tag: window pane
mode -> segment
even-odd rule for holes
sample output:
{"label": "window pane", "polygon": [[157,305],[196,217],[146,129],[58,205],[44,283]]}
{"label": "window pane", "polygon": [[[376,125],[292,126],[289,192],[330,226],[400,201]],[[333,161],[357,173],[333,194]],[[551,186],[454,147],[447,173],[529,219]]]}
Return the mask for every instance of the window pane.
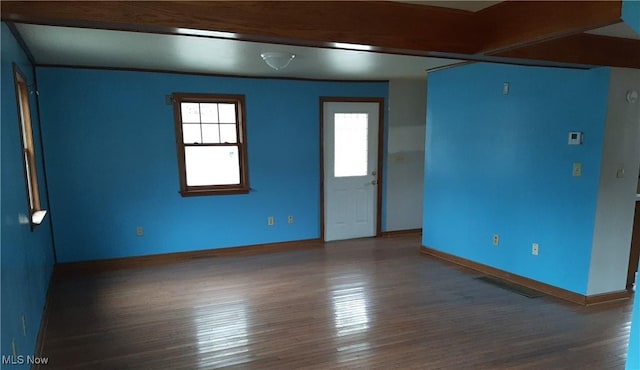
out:
{"label": "window pane", "polygon": [[237,141],[236,129],[236,125],[234,124],[221,124],[220,127],[220,138],[222,143],[236,143]]}
{"label": "window pane", "polygon": [[185,151],[186,181],[188,186],[223,185],[239,184],[240,180],[239,159],[237,146],[186,146]]}
{"label": "window pane", "polygon": [[335,128],[334,177],[366,176],[368,172],[368,114],[364,113],[336,113],[334,117]]}
{"label": "window pane", "polygon": [[218,104],[214,103],[200,103],[201,121],[203,123],[218,123]]}
{"label": "window pane", "polygon": [[181,107],[182,121],[184,123],[200,123],[200,111],[198,103],[181,103]]}
{"label": "window pane", "polygon": [[203,142],[206,143],[220,143],[220,135],[219,131],[218,124],[203,124],[202,127]]}
{"label": "window pane", "polygon": [[235,104],[218,104],[220,124],[221,123],[236,123],[236,113]]}
{"label": "window pane", "polygon": [[183,143],[189,144],[202,143],[201,132],[199,124],[182,124]]}

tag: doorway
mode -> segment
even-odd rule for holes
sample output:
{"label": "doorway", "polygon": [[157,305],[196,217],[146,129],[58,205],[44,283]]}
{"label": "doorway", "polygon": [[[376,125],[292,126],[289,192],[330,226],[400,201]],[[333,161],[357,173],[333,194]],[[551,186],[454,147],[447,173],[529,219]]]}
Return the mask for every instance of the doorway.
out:
{"label": "doorway", "polygon": [[323,240],[328,241],[377,236],[381,235],[382,157],[382,150],[384,98],[365,98],[361,99],[347,98],[321,98],[321,179],[321,231]]}

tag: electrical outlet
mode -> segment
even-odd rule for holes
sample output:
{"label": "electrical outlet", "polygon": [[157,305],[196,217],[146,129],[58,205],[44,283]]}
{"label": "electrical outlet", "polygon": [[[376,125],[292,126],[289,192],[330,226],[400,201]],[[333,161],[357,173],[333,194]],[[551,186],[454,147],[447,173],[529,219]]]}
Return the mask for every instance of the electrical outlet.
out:
{"label": "electrical outlet", "polygon": [[532,245],[532,249],[531,251],[532,255],[537,256],[538,256],[539,252],[539,244],[537,243],[533,243]]}
{"label": "electrical outlet", "polygon": [[275,222],[275,220],[273,216],[269,216],[268,219],[268,226],[274,226]]}
{"label": "electrical outlet", "polygon": [[137,226],[136,231],[136,235],[140,237],[144,235],[144,230],[142,226]]}
{"label": "electrical outlet", "polygon": [[494,234],[493,237],[493,244],[494,246],[498,246],[500,241],[500,238],[498,234]]}
{"label": "electrical outlet", "polygon": [[23,313],[21,316],[21,317],[23,333],[23,336],[27,337],[27,326],[26,319]]}
{"label": "electrical outlet", "polygon": [[294,217],[291,215],[289,215],[288,218],[288,222],[289,224],[293,224],[294,222]]}
{"label": "electrical outlet", "polygon": [[582,173],[582,165],[580,162],[576,162],[574,163],[573,164],[573,170],[572,175],[575,177],[580,177]]}

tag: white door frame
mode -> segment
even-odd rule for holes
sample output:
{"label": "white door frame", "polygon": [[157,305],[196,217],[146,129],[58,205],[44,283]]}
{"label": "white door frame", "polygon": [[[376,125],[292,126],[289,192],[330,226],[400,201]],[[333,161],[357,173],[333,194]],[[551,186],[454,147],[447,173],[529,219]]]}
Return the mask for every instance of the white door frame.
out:
{"label": "white door frame", "polygon": [[378,147],[377,170],[377,195],[375,200],[376,204],[376,219],[375,236],[379,238],[382,234],[382,193],[384,177],[383,178],[384,138],[384,115],[385,103],[384,98],[374,98],[330,97],[320,97],[320,192],[320,240],[325,241],[325,190],[324,137],[324,103],[377,103],[379,108],[378,116],[379,120],[378,125],[378,138],[377,143]]}

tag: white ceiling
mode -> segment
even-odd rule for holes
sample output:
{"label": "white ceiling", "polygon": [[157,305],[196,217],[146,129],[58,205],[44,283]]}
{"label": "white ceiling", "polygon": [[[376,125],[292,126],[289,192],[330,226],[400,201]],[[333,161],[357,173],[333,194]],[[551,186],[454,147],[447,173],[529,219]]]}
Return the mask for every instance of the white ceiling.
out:
{"label": "white ceiling", "polygon": [[[216,38],[180,35],[170,35],[24,24],[15,24],[18,30],[38,64],[42,64],[160,70],[214,74],[253,76],[306,78],[317,79],[382,80],[401,78],[425,78],[426,70],[460,62],[457,60],[386,54],[355,50],[332,49],[279,45]],[[260,54],[269,51],[280,51],[295,54],[295,58],[286,69],[277,71],[270,68],[261,59]]]}

